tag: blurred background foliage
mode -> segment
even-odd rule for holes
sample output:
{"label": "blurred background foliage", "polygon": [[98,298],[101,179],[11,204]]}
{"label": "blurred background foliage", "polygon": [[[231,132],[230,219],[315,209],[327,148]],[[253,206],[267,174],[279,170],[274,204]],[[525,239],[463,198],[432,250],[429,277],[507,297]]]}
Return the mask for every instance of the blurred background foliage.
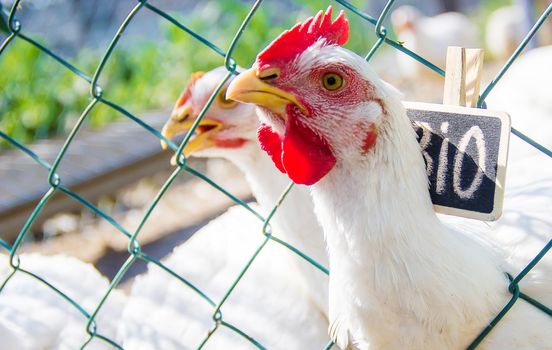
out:
{"label": "blurred background foliage", "polygon": [[[184,85],[190,73],[197,70],[207,70],[223,64],[223,58],[194,38],[145,8],[128,27],[141,26],[142,14],[153,16],[160,29],[158,36],[139,35],[128,44],[126,31],[110,59],[100,79],[105,98],[122,106],[135,115],[154,109],[170,109]],[[0,57],[0,130],[21,142],[27,144],[37,140],[67,133],[90,100],[89,84],[25,41],[15,38]],[[309,0],[305,1],[265,1],[247,29],[235,52],[235,58],[240,65],[249,66],[253,61],[260,47],[264,46],[285,29],[316,11],[327,6],[327,1]],[[252,1],[223,0],[219,1],[204,1],[190,4],[187,11],[168,12],[182,23],[225,50],[250,8]],[[352,34],[347,47],[361,54],[366,54],[375,41],[374,28],[356,16],[349,16]],[[61,53],[63,57],[90,76],[92,76],[107,46],[93,48],[83,45],[68,55]],[[93,110],[87,121],[88,127],[100,127],[122,116],[104,105]],[[475,12],[481,19],[505,1],[481,1],[481,10]],[[40,36],[40,32],[27,33],[22,19],[23,32],[49,48],[53,44]],[[5,17],[0,23],[1,41],[6,37]],[[367,8],[369,1],[356,0],[350,2],[361,8]],[[112,37],[121,21],[117,20],[113,25],[108,40]],[[10,147],[6,140],[0,139],[0,150]],[[86,30],[94,30],[95,21],[90,20]],[[24,15],[26,2],[22,1],[23,7],[18,14]],[[129,1],[129,8],[135,5],[135,1]],[[32,16],[41,16],[36,10]],[[150,1],[155,7],[157,1]]]}

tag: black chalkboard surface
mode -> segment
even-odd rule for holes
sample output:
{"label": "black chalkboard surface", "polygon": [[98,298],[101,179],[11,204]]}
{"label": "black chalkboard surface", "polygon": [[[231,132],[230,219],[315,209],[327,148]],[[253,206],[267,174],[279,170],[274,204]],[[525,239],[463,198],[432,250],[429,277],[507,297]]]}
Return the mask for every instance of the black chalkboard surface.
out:
{"label": "black chalkboard surface", "polygon": [[444,105],[404,102],[407,112],[415,128],[425,161],[430,185],[430,194],[436,210],[442,213],[489,221],[499,219],[502,209],[505,175],[510,129],[510,118],[506,113],[472,108]]}

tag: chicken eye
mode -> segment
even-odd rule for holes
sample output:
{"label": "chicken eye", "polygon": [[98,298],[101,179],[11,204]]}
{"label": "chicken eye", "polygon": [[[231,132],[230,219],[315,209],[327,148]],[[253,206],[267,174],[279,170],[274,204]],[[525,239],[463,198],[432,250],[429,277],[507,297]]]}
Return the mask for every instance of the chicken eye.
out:
{"label": "chicken eye", "polygon": [[225,109],[232,108],[238,103],[236,101],[228,99],[225,98],[226,90],[228,89],[224,88],[219,92],[217,102],[218,100],[218,105],[222,108],[227,108]]}
{"label": "chicken eye", "polygon": [[339,74],[333,73],[327,73],[323,76],[322,81],[324,88],[330,91],[334,91],[337,90],[343,86],[343,78]]}

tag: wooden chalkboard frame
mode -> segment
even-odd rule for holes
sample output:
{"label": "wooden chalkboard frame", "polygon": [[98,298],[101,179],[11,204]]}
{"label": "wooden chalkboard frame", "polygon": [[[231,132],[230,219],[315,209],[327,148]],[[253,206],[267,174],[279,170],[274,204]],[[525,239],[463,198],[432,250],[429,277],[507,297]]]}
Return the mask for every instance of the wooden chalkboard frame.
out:
{"label": "wooden chalkboard frame", "polygon": [[493,202],[493,209],[489,213],[439,205],[434,204],[435,211],[439,213],[458,216],[485,221],[494,221],[501,217],[502,213],[508,152],[511,122],[508,114],[504,112],[450,105],[435,104],[416,102],[405,102],[403,103],[407,110],[426,111],[432,113],[448,113],[481,117],[498,118],[501,126],[500,131],[500,138],[498,148],[496,176],[495,179],[495,188]]}

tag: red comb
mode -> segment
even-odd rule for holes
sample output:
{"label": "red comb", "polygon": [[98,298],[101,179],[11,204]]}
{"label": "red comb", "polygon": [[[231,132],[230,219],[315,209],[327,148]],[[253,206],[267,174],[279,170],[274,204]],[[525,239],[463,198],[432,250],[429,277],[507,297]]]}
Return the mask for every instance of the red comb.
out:
{"label": "red comb", "polygon": [[344,45],[348,40],[349,24],[342,10],[338,16],[332,23],[332,8],[330,5],[325,14],[320,10],[315,17],[310,17],[302,23],[298,23],[291,29],[284,32],[278,37],[258,55],[257,60],[258,67],[262,69],[266,65],[278,61],[287,61],[292,60],[306,49],[322,38],[326,40],[326,44]]}
{"label": "red comb", "polygon": [[181,106],[190,98],[191,94],[191,90],[194,85],[205,73],[201,71],[199,71],[192,74],[185,88],[179,97],[175,104],[174,109],[175,109]]}

